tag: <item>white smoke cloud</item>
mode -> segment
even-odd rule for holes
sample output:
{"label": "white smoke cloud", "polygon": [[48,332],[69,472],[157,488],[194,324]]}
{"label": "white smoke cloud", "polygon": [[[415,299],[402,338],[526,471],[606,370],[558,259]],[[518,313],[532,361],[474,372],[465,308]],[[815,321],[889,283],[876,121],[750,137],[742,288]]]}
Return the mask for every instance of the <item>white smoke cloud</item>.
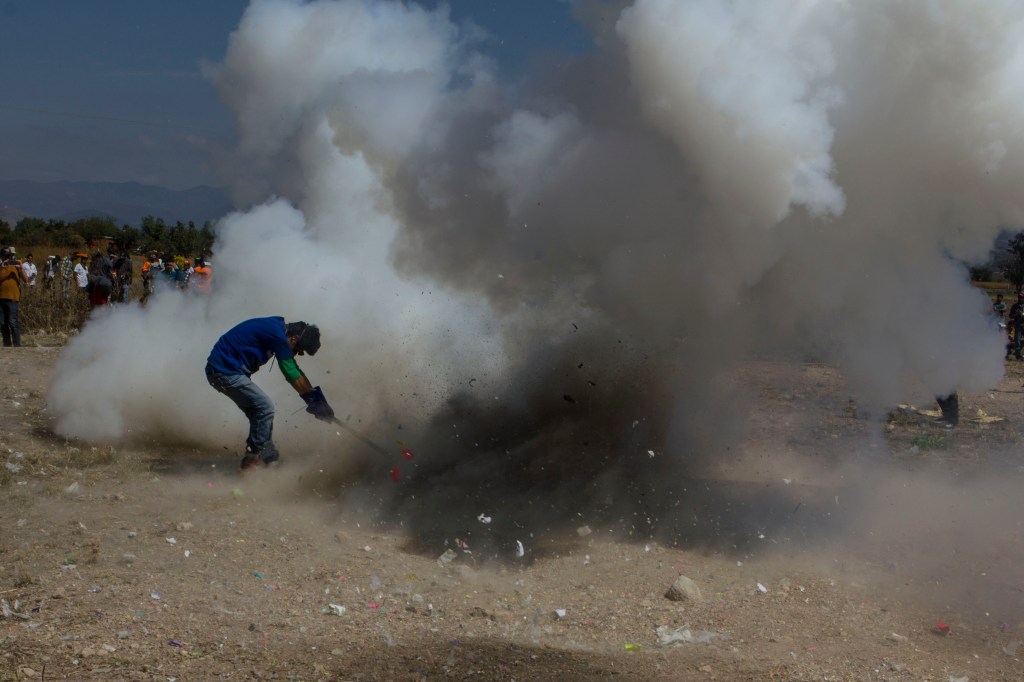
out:
{"label": "white smoke cloud", "polygon": [[[152,437],[187,425],[187,439],[241,444],[245,423],[233,405],[204,384],[203,360],[218,335],[246,317],[277,314],[318,323],[325,334],[322,353],[301,363],[341,412],[369,420],[424,421],[470,379],[498,405],[537,405],[523,393],[527,375],[554,392],[568,355],[587,355],[616,381],[619,349],[651,359],[636,408],[666,409],[681,419],[712,374],[750,350],[812,351],[849,371],[865,400],[898,401],[911,381],[924,381],[934,392],[990,386],[1002,372],[1000,339],[990,325],[985,297],[969,287],[960,261],[983,257],[999,229],[1021,219],[1022,133],[1019,116],[1024,12],[1015,3],[778,1],[638,0],[620,13],[613,34],[599,37],[600,50],[510,87],[499,82],[476,29],[453,25],[446,10],[381,0],[254,0],[231,39],[225,61],[209,71],[239,122],[240,144],[231,177],[243,210],[219,223],[215,259],[217,290],[210,302],[189,298],[118,309],[90,323],[65,352],[50,398],[61,433],[99,440]],[[279,404],[279,438],[315,447],[324,437],[306,416],[284,417],[298,402],[282,380],[265,372],[256,378]],[[676,421],[660,437],[681,448],[691,434]]]}

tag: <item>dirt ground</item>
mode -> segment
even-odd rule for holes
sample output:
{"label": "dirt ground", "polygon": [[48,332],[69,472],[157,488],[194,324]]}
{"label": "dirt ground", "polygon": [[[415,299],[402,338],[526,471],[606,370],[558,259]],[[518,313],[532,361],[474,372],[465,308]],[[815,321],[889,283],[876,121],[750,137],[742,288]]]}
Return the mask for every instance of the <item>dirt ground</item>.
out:
{"label": "dirt ground", "polygon": [[[1024,680],[1024,553],[1021,505],[1024,363],[1008,363],[1006,378],[988,392],[961,395],[962,424],[951,431],[910,407],[879,415],[862,414],[838,370],[814,364],[751,361],[732,377],[752,399],[735,448],[691,483],[695,488],[727,482],[734,500],[755,522],[748,542],[702,543],[629,538],[581,518],[578,528],[524,543],[524,556],[484,560],[454,545],[423,547],[393,524],[361,518],[311,480],[320,472],[313,463],[238,476],[236,458],[221,452],[176,451],[167,447],[99,448],[53,436],[45,395],[61,347],[32,345],[0,352],[0,495],[0,598],[0,680],[184,680],[217,679],[358,680]],[[680,574],[692,579],[701,592],[676,602],[663,596]],[[935,410],[928,394],[907,396],[908,405]],[[438,560],[450,548],[453,562]]]}

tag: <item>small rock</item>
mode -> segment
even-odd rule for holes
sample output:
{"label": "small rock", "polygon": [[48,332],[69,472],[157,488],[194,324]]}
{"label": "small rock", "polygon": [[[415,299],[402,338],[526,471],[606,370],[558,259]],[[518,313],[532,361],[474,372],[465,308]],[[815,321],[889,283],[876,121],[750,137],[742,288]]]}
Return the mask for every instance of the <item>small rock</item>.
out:
{"label": "small rock", "polygon": [[907,637],[894,632],[891,632],[887,637],[888,640],[893,642],[902,643],[908,641]]}
{"label": "small rock", "polygon": [[666,598],[672,601],[700,601],[702,597],[700,590],[694,581],[687,577],[680,575],[675,581],[665,594]]}
{"label": "small rock", "polygon": [[590,535],[592,531],[589,526],[584,525],[577,528],[576,532],[577,532],[578,536],[583,537]]}

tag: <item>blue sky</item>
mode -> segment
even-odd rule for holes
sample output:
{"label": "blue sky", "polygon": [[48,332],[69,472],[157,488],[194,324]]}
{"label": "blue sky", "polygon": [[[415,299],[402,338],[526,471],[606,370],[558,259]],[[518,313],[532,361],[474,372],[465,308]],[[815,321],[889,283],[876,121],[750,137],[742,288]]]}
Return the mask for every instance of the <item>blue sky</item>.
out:
{"label": "blue sky", "polygon": [[[130,181],[181,188],[218,182],[210,169],[218,151],[231,143],[234,127],[213,86],[201,75],[201,61],[218,62],[225,53],[228,39],[248,4],[248,0],[0,0],[0,179]],[[535,50],[580,51],[588,45],[584,30],[570,17],[570,4],[562,0],[450,0],[454,21],[472,20],[492,36],[482,49],[498,60],[505,75],[515,78]],[[423,0],[420,4],[435,6],[438,0]]]}

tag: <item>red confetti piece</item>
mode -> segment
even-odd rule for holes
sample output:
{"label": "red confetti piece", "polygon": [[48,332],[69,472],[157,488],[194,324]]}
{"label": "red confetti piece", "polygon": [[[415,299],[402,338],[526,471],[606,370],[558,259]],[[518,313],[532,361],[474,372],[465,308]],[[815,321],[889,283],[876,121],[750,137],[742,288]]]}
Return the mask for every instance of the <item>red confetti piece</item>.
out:
{"label": "red confetti piece", "polygon": [[414,457],[412,450],[407,448],[403,450],[402,449],[401,453],[404,458],[408,460],[412,460]]}
{"label": "red confetti piece", "polygon": [[396,465],[391,468],[389,475],[392,481],[396,482],[396,483],[400,481],[401,473],[400,475],[399,467]]}
{"label": "red confetti piece", "polygon": [[935,625],[936,629],[943,635],[948,635],[949,631],[950,631],[950,627],[941,620],[938,620]]}
{"label": "red confetti piece", "polygon": [[367,606],[371,609],[378,609],[380,608],[380,604],[376,602],[370,602]]}

